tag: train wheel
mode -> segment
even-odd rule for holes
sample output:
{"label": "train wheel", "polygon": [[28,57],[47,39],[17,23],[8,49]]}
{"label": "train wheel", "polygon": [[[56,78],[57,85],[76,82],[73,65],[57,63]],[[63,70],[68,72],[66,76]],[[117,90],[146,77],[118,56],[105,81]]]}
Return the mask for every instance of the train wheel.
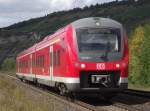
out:
{"label": "train wheel", "polygon": [[65,84],[61,83],[59,86],[59,89],[60,95],[64,95],[63,96],[67,94],[68,92],[67,88]]}
{"label": "train wheel", "polygon": [[36,77],[34,80],[33,78],[33,82],[36,86],[38,83]]}
{"label": "train wheel", "polygon": [[55,84],[54,91],[57,91],[55,92],[59,93],[59,83],[56,82]]}
{"label": "train wheel", "polygon": [[25,79],[23,79],[23,82],[25,83],[29,82]]}
{"label": "train wheel", "polygon": [[23,82],[23,78],[19,78],[21,82]]}

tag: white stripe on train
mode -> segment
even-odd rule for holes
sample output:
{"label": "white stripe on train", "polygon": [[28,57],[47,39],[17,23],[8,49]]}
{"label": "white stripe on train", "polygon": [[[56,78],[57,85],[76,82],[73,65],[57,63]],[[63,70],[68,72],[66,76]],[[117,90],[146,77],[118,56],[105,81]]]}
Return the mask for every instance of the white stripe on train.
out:
{"label": "white stripe on train", "polygon": [[80,82],[79,78],[67,77],[55,77],[53,76],[52,78],[49,76],[38,75],[32,74],[16,73],[17,75],[22,76],[30,77],[35,78],[47,80],[60,82],[67,83],[80,83]]}
{"label": "white stripe on train", "polygon": [[[49,76],[38,75],[32,74],[18,73],[16,73],[17,75],[22,76],[30,77],[34,78],[43,79],[47,80],[60,82],[67,83],[80,83],[80,82],[79,78],[67,77],[56,77],[52,76],[52,78]],[[128,83],[128,78],[126,77],[121,77],[119,81],[119,83]]]}

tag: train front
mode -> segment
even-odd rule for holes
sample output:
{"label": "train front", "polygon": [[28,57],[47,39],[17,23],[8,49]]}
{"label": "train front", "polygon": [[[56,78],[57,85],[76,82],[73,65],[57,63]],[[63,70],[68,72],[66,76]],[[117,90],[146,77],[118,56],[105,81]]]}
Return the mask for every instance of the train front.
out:
{"label": "train front", "polygon": [[121,24],[113,20],[105,18],[100,18],[97,17],[93,18],[89,18],[81,19],[72,23],[73,31],[74,48],[76,49],[76,60],[73,60],[74,67],[75,69],[75,73],[79,78],[79,84],[75,86],[75,85],[71,87],[73,88],[77,87],[77,90],[84,91],[118,91],[121,89],[126,89],[128,86],[128,46],[126,33]]}

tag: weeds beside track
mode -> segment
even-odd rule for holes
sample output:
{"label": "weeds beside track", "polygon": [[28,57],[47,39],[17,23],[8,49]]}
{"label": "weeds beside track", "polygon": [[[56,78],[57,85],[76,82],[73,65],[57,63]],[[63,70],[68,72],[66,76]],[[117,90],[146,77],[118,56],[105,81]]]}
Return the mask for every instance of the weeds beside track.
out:
{"label": "weeds beside track", "polygon": [[59,111],[67,111],[71,110],[76,111],[111,111],[109,110],[114,111],[141,111],[140,108],[138,108],[132,107],[132,105],[120,102],[119,102],[114,99],[110,101],[96,100],[98,98],[92,98],[91,100],[87,100],[82,98],[82,99],[80,98],[74,99],[61,96],[55,92],[53,92],[53,89],[45,87],[38,87],[34,85],[35,84],[29,82],[29,84],[24,83],[20,81],[15,77],[11,75],[6,76],[9,77],[11,79],[16,81],[17,83],[18,84],[22,86],[26,89],[30,89],[43,95],[49,97],[54,101],[55,105],[54,104],[50,104],[54,106],[56,111],[57,109],[57,105],[58,101],[60,106],[61,105],[63,108]]}

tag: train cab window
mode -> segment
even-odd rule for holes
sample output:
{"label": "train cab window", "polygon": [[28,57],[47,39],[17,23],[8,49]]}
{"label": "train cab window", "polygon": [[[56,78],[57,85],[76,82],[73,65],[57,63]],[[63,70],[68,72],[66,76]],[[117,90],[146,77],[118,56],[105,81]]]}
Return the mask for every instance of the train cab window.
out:
{"label": "train cab window", "polygon": [[99,53],[112,52],[119,52],[120,50],[120,30],[118,29],[107,29],[91,28],[87,28],[83,29],[78,29],[76,30],[77,34],[77,39],[79,50],[79,52],[84,53],[97,53],[101,52]]}
{"label": "train cab window", "polygon": [[57,64],[59,67],[60,63],[60,48],[57,52]]}

